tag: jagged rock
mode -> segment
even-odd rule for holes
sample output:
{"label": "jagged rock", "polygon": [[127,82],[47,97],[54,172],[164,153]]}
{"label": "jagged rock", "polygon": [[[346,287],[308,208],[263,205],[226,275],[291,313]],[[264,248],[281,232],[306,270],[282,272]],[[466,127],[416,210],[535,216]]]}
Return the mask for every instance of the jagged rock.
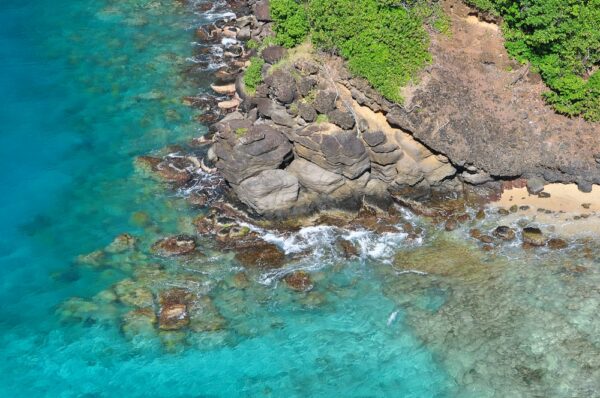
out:
{"label": "jagged rock", "polygon": [[318,115],[314,108],[310,105],[308,104],[300,103],[298,106],[298,113],[300,117],[304,120],[309,123],[311,123],[315,121]]}
{"label": "jagged rock", "polygon": [[296,81],[290,72],[286,70],[281,69],[275,71],[265,79],[265,83],[271,88],[271,94],[279,101],[284,104],[291,104],[296,98],[297,93],[296,88]]}
{"label": "jagged rock", "polygon": [[376,131],[366,131],[362,133],[362,137],[365,142],[366,142],[368,146],[372,147],[376,147],[377,146],[385,143],[387,139],[385,133],[379,130],[374,130]]}
{"label": "jagged rock", "polygon": [[299,183],[296,176],[284,170],[276,169],[278,170],[266,170],[255,176],[245,180],[238,186],[234,188],[236,193],[241,200],[256,211],[261,214],[288,208],[294,205],[298,198],[299,188]]}
{"label": "jagged rock", "polygon": [[280,46],[269,46],[262,51],[261,55],[265,62],[272,64],[276,63],[285,57],[287,51],[284,47]]}
{"label": "jagged rock", "polygon": [[539,228],[531,227],[525,227],[522,232],[523,243],[533,246],[544,246],[546,243],[546,239],[542,232]]}
{"label": "jagged rock", "polygon": [[310,190],[320,193],[330,193],[334,191],[344,184],[344,180],[342,176],[324,169],[302,158],[296,158],[285,170],[293,174],[297,177],[300,184]]}
{"label": "jagged rock", "polygon": [[316,111],[322,114],[327,114],[335,109],[335,102],[337,98],[337,94],[334,92],[320,90],[316,95],[314,102],[312,104]]}
{"label": "jagged rock", "polygon": [[218,158],[216,164],[217,168],[229,183],[236,185],[248,178],[256,175],[262,171],[277,169],[291,153],[292,145],[284,135],[272,127],[265,125],[255,125],[245,130],[232,131],[230,130],[216,133],[215,153]]}
{"label": "jagged rock", "polygon": [[334,125],[329,123],[321,123],[316,125],[310,125],[305,128],[295,131],[290,134],[290,138],[295,142],[294,148],[297,155],[325,169],[335,173],[340,174],[350,179],[354,179],[360,176],[370,168],[370,162],[365,147],[355,133],[351,132],[344,132]]}
{"label": "jagged rock", "polygon": [[178,256],[192,253],[196,248],[196,243],[193,237],[186,235],[179,235],[165,238],[158,241],[152,245],[152,251],[162,257]]}
{"label": "jagged rock", "polygon": [[350,112],[346,112],[335,109],[327,114],[329,121],[345,130],[349,130],[353,129],[355,125],[355,121],[354,117]]}

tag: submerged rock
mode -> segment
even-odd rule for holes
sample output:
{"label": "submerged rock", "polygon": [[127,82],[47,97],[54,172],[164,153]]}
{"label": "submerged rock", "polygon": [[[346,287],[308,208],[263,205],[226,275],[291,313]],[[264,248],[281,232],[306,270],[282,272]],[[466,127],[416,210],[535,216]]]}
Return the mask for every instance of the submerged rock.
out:
{"label": "submerged rock", "polygon": [[235,257],[236,260],[241,263],[244,267],[251,268],[267,269],[272,268],[278,268],[284,265],[285,261],[285,254],[279,247],[271,243],[264,241],[258,241],[244,248],[240,248]]}
{"label": "submerged rock", "polygon": [[548,247],[556,250],[563,249],[568,247],[568,243],[564,240],[559,238],[551,238],[547,243]]}
{"label": "submerged rock", "polygon": [[515,231],[511,228],[507,226],[499,226],[493,231],[493,235],[503,240],[508,241],[514,240],[516,236]]}
{"label": "submerged rock", "polygon": [[151,248],[154,253],[162,257],[178,256],[192,253],[196,248],[196,243],[194,238],[188,235],[178,235],[176,236],[164,238],[154,243]]}
{"label": "submerged rock", "polygon": [[117,236],[105,249],[106,252],[111,253],[122,253],[134,249],[138,239],[129,234],[125,233]]}
{"label": "submerged rock", "polygon": [[306,292],[312,290],[314,286],[310,276],[311,275],[304,271],[298,271],[284,277],[284,281],[286,282],[287,286],[296,291],[302,292]]}
{"label": "submerged rock", "polygon": [[126,305],[130,306],[143,308],[144,307],[152,307],[154,303],[152,292],[145,287],[131,279],[124,279],[112,287],[119,301]]}
{"label": "submerged rock", "polygon": [[359,256],[359,251],[357,247],[350,241],[342,238],[339,238],[336,242],[336,246],[346,259],[348,259]]}
{"label": "submerged rock", "polygon": [[535,227],[527,227],[523,229],[522,234],[523,243],[533,246],[542,246],[546,245],[546,239],[540,229]]}
{"label": "submerged rock", "polygon": [[158,301],[160,306],[159,313],[159,328],[162,330],[178,330],[186,326],[190,323],[190,317],[188,311],[188,306],[197,298],[196,295],[183,289],[172,289],[160,292]]}

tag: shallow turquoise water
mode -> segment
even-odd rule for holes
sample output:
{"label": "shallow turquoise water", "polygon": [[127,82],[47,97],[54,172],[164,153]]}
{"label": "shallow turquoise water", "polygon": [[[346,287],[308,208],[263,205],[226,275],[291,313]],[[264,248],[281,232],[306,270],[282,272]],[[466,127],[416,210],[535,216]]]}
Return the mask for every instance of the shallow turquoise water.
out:
{"label": "shallow turquoise water", "polygon": [[[265,286],[262,298],[248,307],[248,297],[215,300],[231,327],[224,332],[200,334],[172,347],[154,339],[130,341],[122,335],[117,316],[94,317],[84,322],[65,321],[55,313],[60,303],[72,296],[88,298],[128,275],[128,271],[116,269],[92,270],[74,265],[74,257],[106,245],[122,231],[152,238],[176,230],[181,218],[189,213],[184,204],[153,183],[134,174],[133,157],[199,135],[204,128],[193,121],[194,112],[180,104],[182,97],[202,91],[181,75],[192,49],[192,27],[203,18],[172,1],[94,1],[40,0],[29,2],[3,0],[0,4],[0,131],[0,276],[0,396],[7,397],[232,396],[360,396],[441,397],[450,394],[452,383],[434,355],[416,338],[405,323],[403,314],[382,292],[375,272],[363,263],[346,264],[344,270],[325,277],[331,282],[321,292],[325,304],[314,307],[301,302],[280,286]],[[131,221],[133,212],[146,212],[153,220],[146,229]],[[431,299],[433,308],[439,306],[439,297]]]}

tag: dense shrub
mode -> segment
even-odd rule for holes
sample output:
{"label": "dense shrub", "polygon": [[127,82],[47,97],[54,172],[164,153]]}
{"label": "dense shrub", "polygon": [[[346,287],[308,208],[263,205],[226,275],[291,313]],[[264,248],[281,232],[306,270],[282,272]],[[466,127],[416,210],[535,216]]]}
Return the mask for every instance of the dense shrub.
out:
{"label": "dense shrub", "polygon": [[294,0],[270,0],[271,16],[275,23],[274,28],[277,43],[289,48],[293,47],[301,43],[306,37],[309,31],[309,26],[306,12],[305,5],[299,3]]}
{"label": "dense shrub", "polygon": [[503,20],[503,30],[506,40],[506,46],[511,55],[523,62],[528,61],[538,70],[551,91],[545,94],[546,101],[553,105],[558,112],[573,116],[580,115],[591,121],[600,121],[600,73],[597,68],[600,64],[600,0],[467,0],[467,2],[487,12],[502,16]]}
{"label": "dense shrub", "polygon": [[274,28],[278,42],[283,45],[295,46],[310,34],[313,42],[318,48],[336,53],[347,59],[350,70],[354,73],[365,78],[383,95],[392,101],[401,101],[400,89],[409,82],[430,59],[428,51],[429,36],[423,25],[427,22],[441,30],[447,27],[447,20],[440,18],[440,14],[425,0],[408,0],[400,3],[396,0],[306,0],[302,1],[286,0],[271,0],[271,11],[275,24]]}
{"label": "dense shrub", "polygon": [[244,76],[244,83],[246,90],[250,93],[252,93],[256,90],[257,86],[261,84],[263,80],[262,73],[262,68],[264,64],[264,60],[259,57],[252,57],[250,66],[246,70]]}

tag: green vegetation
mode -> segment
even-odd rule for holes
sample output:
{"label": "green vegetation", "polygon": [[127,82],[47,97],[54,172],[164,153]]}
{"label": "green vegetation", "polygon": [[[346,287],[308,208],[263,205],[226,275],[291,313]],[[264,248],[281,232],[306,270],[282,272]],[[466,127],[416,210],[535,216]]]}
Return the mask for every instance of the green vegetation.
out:
{"label": "green vegetation", "polygon": [[246,89],[250,94],[254,93],[257,87],[261,84],[263,80],[262,73],[262,68],[265,62],[262,58],[258,57],[252,57],[250,66],[246,70],[244,76],[244,84]]}
{"label": "green vegetation", "polygon": [[271,16],[276,23],[274,27],[277,43],[283,46],[290,48],[295,46],[301,43],[309,32],[309,26],[305,7],[294,0],[271,0],[270,3]]}
{"label": "green vegetation", "polygon": [[245,135],[247,133],[248,129],[249,128],[245,128],[239,127],[241,128],[237,128],[235,131],[236,136],[241,137]]}
{"label": "green vegetation", "polygon": [[547,102],[553,105],[558,112],[572,116],[580,115],[591,121],[600,121],[600,25],[600,0],[467,0],[467,3],[493,15],[500,15],[503,19],[503,31],[509,53],[521,62],[529,62],[539,72],[550,90],[545,95]]}
{"label": "green vegetation", "polygon": [[401,3],[396,0],[271,0],[271,11],[275,24],[277,42],[288,47],[301,43],[308,34],[317,48],[339,54],[347,60],[350,69],[354,74],[364,77],[386,98],[398,102],[402,101],[400,90],[431,60],[428,50],[429,38],[425,25],[441,31],[449,32],[449,20],[443,16],[441,10],[434,1],[418,0],[406,0]]}
{"label": "green vegetation", "polygon": [[250,50],[253,49],[258,49],[260,44],[259,43],[259,42],[253,39],[251,39],[246,42],[245,47]]}
{"label": "green vegetation", "polygon": [[323,114],[319,114],[316,119],[316,123],[328,123],[329,121],[329,119],[327,115]]}

